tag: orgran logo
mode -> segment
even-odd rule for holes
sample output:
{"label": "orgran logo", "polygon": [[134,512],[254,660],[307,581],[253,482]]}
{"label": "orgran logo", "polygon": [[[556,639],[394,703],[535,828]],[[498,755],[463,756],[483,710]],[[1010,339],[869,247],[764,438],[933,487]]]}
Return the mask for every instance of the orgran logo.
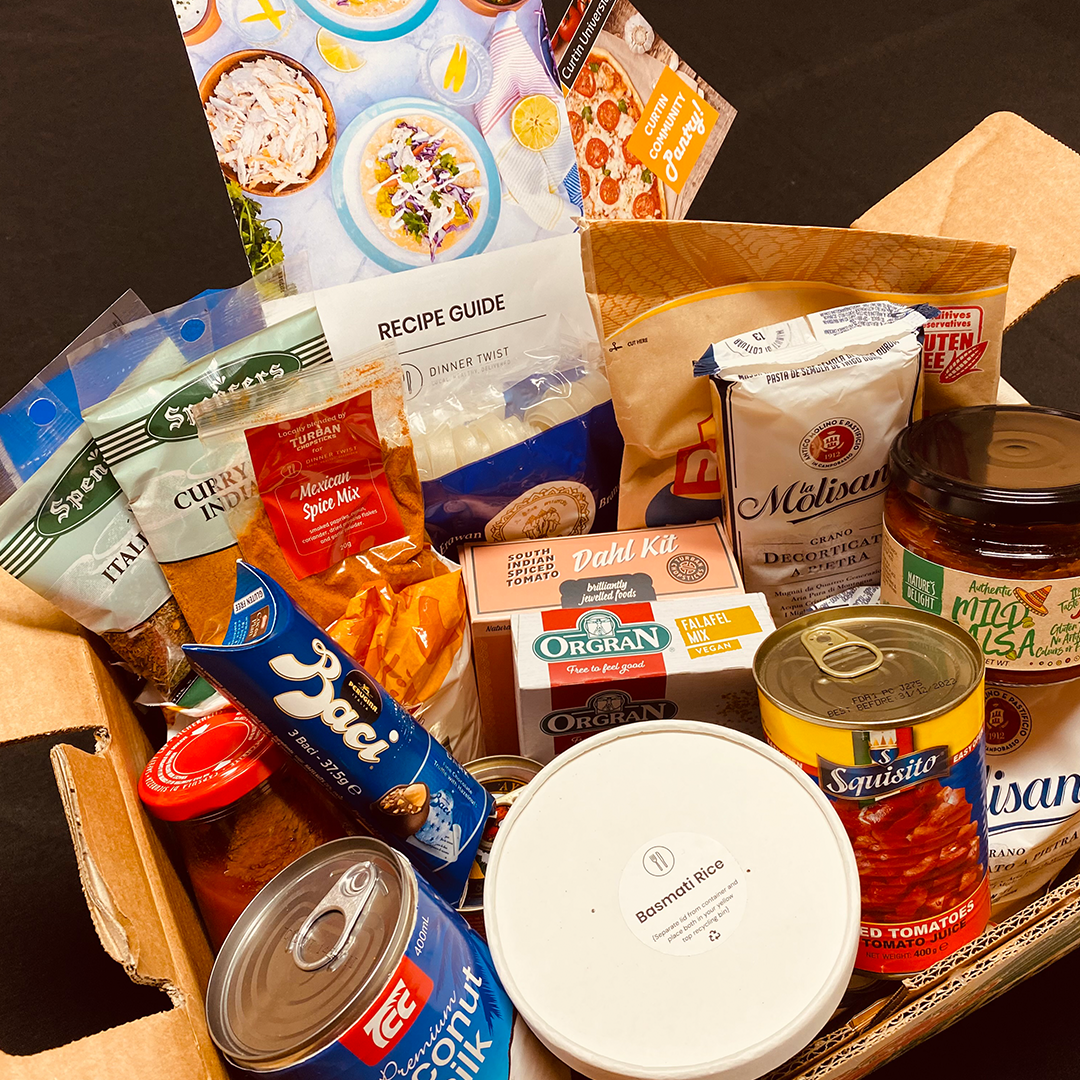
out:
{"label": "orgran logo", "polygon": [[615,654],[619,655],[656,653],[664,651],[671,644],[671,633],[659,623],[635,623],[624,625],[615,613],[599,609],[584,612],[578,619],[576,629],[549,631],[536,638],[533,643],[533,653],[545,663],[556,663],[572,659]]}

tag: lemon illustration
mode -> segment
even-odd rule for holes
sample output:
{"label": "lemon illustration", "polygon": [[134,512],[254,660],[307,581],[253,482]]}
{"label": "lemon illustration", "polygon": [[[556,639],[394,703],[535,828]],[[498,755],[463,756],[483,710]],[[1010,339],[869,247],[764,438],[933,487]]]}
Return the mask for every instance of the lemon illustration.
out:
{"label": "lemon illustration", "polygon": [[365,65],[366,60],[354,52],[351,48],[324,29],[319,29],[316,39],[317,48],[323,60],[331,67],[340,72],[350,72],[357,71]]}
{"label": "lemon illustration", "polygon": [[549,148],[555,143],[561,127],[559,113],[554,101],[542,94],[533,94],[522,99],[514,106],[511,116],[511,130],[516,140],[527,149],[535,151],[542,151]]}

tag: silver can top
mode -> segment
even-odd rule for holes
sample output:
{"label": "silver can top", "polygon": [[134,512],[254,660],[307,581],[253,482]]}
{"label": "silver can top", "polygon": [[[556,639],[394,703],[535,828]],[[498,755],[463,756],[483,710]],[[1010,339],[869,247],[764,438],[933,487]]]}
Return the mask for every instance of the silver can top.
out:
{"label": "silver can top", "polygon": [[207,1021],[212,1038],[232,1062],[253,1071],[269,1071],[292,1065],[316,1053],[347,1031],[378,995],[401,956],[415,918],[417,886],[409,866],[384,843],[370,838],[351,837],[331,842],[306,854],[280,873],[249,904],[229,934],[215,962],[207,993]]}
{"label": "silver can top", "polygon": [[829,726],[869,729],[908,725],[942,715],[959,705],[979,686],[985,666],[977,643],[967,634],[938,615],[885,605],[828,609],[803,616],[774,631],[760,646],[754,660],[754,675],[761,693],[776,707],[794,716]]}

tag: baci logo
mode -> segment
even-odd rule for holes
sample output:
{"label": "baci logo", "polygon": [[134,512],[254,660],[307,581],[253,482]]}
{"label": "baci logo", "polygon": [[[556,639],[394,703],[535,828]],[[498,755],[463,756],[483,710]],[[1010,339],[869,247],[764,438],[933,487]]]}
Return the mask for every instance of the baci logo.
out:
{"label": "baci logo", "polygon": [[884,762],[879,762],[863,765],[842,765],[818,756],[819,783],[821,790],[834,799],[871,800],[895,794],[931,779],[947,776],[951,770],[951,755],[947,746],[943,745],[928,748]]}
{"label": "baci logo", "polygon": [[675,702],[665,699],[636,700],[623,691],[609,690],[592,695],[584,706],[574,709],[567,709],[548,713],[540,721],[540,729],[548,735],[557,736],[604,729],[644,721],[670,719],[677,715],[678,707]]}
{"label": "baci logo", "polygon": [[72,461],[39,507],[34,527],[44,537],[54,537],[73,530],[103,508],[121,492],[119,485],[103,458],[95,442],[91,441]]}
{"label": "baci logo", "polygon": [[644,654],[662,652],[671,644],[671,633],[661,624],[650,622],[623,624],[617,614],[606,610],[599,609],[585,612],[578,618],[576,628],[546,632],[535,639],[533,646],[534,654],[541,660],[548,663],[608,655]]}
{"label": "baci logo", "polygon": [[201,402],[218,395],[263,384],[300,370],[301,362],[294,354],[283,352],[263,352],[242,359],[207,372],[204,376],[180,388],[159,404],[147,422],[147,432],[156,439],[164,441],[177,441],[198,437],[193,417],[194,407]]}

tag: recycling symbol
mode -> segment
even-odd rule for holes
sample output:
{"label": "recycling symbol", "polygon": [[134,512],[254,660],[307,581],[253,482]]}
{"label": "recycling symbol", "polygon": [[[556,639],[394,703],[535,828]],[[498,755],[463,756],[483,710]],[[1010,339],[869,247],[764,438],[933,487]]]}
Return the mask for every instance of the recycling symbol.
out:
{"label": "recycling symbol", "polygon": [[709,941],[717,941],[721,938],[721,934],[716,930],[711,930],[709,936]]}

